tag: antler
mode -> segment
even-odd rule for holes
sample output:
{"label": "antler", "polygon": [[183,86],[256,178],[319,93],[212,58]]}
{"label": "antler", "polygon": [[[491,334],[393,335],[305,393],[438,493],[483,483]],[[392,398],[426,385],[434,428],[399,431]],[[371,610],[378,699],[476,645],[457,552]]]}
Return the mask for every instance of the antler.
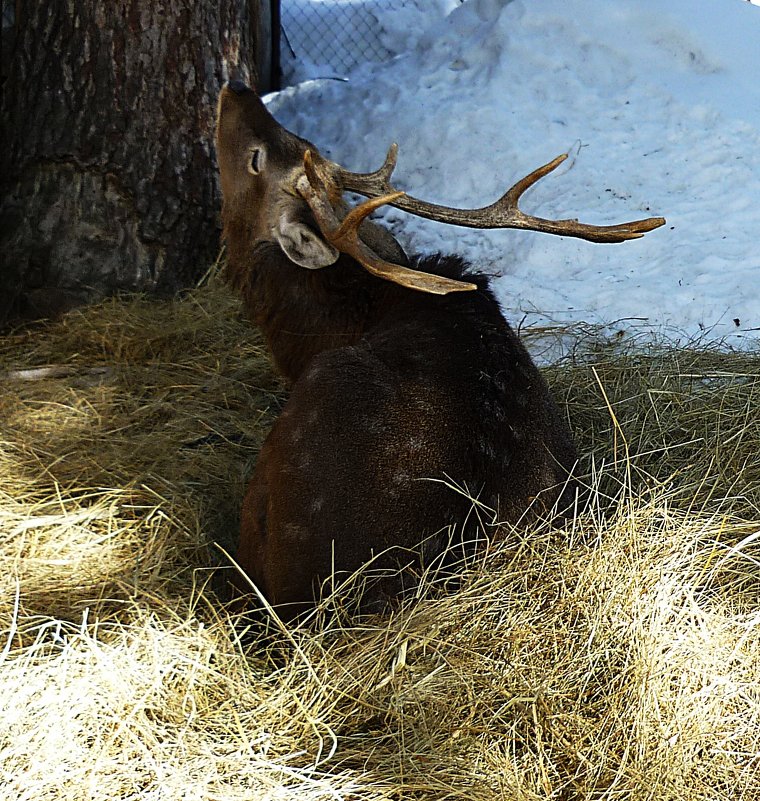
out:
{"label": "antler", "polygon": [[645,233],[663,225],[666,220],[661,217],[654,217],[616,225],[600,226],[584,224],[574,219],[564,220],[548,220],[523,213],[518,207],[518,201],[524,192],[542,178],[554,170],[567,158],[567,154],[563,154],[535,170],[516,183],[498,200],[487,206],[475,209],[458,209],[426,202],[397,191],[389,182],[396,165],[398,146],[394,143],[390,147],[384,163],[379,169],[371,173],[353,173],[331,162],[331,178],[341,190],[352,191],[372,198],[396,194],[395,198],[384,200],[388,204],[418,216],[455,225],[477,228],[511,228],[532,230],[553,234],[581,238],[592,242],[615,243],[642,237]]}
{"label": "antler", "polygon": [[304,155],[304,168],[306,174],[298,179],[296,189],[309,204],[323,237],[340,251],[353,257],[373,274],[406,287],[436,294],[445,294],[456,291],[467,291],[477,289],[476,285],[418,271],[383,260],[361,240],[358,229],[363,220],[374,210],[385,204],[400,200],[404,196],[404,192],[392,191],[373,198],[352,209],[343,220],[339,221],[331,204],[326,180],[318,175],[311,152],[307,150]]}

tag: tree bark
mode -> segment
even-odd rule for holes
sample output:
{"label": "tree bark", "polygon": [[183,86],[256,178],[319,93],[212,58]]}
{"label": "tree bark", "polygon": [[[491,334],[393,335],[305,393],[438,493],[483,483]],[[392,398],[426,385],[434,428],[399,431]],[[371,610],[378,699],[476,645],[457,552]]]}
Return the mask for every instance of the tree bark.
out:
{"label": "tree bark", "polygon": [[45,315],[122,290],[173,292],[194,282],[208,267],[218,250],[218,192],[213,140],[216,99],[223,82],[232,76],[257,83],[256,57],[262,28],[259,7],[269,16],[269,0],[51,0],[17,3],[12,53],[4,61],[7,72],[2,97],[3,129],[0,138],[0,320],[19,314]]}

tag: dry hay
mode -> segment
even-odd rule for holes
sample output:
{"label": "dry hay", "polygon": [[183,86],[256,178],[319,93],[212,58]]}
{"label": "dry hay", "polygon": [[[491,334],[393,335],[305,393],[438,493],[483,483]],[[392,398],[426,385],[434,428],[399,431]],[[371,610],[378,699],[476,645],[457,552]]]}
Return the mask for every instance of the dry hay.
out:
{"label": "dry hay", "polygon": [[0,796],[15,799],[462,799],[727,800],[760,798],[760,619],[757,542],[760,535],[760,355],[614,341],[589,331],[571,331],[575,349],[547,375],[569,413],[593,490],[589,502],[566,531],[514,532],[470,566],[459,589],[447,595],[423,587],[421,598],[383,619],[319,618],[299,629],[247,633],[211,588],[210,576],[224,559],[213,544],[232,545],[246,475],[283,396],[252,329],[239,318],[236,302],[214,285],[171,304],[128,298],[69,315],[62,321],[0,340],[0,618]]}

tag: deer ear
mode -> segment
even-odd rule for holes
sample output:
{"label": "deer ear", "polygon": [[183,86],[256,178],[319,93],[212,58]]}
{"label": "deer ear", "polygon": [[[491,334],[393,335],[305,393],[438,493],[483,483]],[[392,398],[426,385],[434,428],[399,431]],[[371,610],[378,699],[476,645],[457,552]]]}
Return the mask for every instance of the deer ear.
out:
{"label": "deer ear", "polygon": [[309,227],[302,223],[288,220],[283,217],[280,221],[275,233],[281,248],[291,261],[307,269],[319,269],[335,263],[339,256],[339,251],[331,245],[327,243]]}

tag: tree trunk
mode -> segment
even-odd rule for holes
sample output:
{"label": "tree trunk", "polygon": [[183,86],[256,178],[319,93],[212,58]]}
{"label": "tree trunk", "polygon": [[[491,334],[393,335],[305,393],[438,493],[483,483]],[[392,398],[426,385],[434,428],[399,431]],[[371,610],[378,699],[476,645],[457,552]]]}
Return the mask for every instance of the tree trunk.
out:
{"label": "tree trunk", "polygon": [[122,290],[171,292],[195,282],[218,252],[218,192],[213,140],[216,99],[223,82],[232,76],[256,83],[258,40],[263,30],[259,7],[269,19],[269,0],[53,0],[16,3],[15,29],[3,33],[13,36],[12,51],[4,55],[3,128],[0,138],[0,319],[20,315],[45,315]]}

